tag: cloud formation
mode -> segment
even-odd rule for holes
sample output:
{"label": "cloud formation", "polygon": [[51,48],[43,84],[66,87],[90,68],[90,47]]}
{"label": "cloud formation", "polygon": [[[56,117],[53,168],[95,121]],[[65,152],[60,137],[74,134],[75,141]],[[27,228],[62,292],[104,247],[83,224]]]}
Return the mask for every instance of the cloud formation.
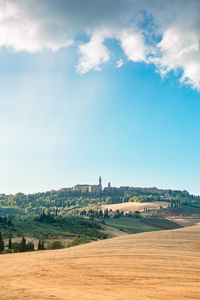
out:
{"label": "cloud formation", "polygon": [[100,70],[100,65],[103,63],[107,62],[110,58],[108,49],[107,49],[103,43],[105,38],[104,34],[100,32],[97,32],[97,33],[93,35],[88,43],[79,46],[79,51],[81,55],[79,62],[76,68],[77,71],[82,74],[86,73],[92,69],[96,70]]}
{"label": "cloud formation", "polygon": [[[111,54],[104,42],[109,39],[114,39],[119,42],[128,61],[137,62],[153,63],[162,76],[171,71],[182,70],[180,81],[191,86],[196,89],[200,89],[200,20],[199,16],[200,6],[199,0],[121,0],[84,0],[59,0],[55,1],[47,0],[0,0],[0,48],[4,47],[14,51],[27,51],[31,53],[48,49],[55,51],[63,47],[68,47],[73,44],[78,47],[79,57],[76,71],[83,74],[93,69],[100,70],[103,64],[109,61]],[[88,35],[89,41],[81,44],[77,40],[77,35],[82,33]],[[116,65],[121,68],[123,63],[119,63],[120,57]]]}

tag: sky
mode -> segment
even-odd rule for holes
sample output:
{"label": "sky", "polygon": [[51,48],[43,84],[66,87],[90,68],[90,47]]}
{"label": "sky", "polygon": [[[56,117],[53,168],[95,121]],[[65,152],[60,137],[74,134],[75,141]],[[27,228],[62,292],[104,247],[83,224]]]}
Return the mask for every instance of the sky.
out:
{"label": "sky", "polygon": [[96,184],[101,174],[104,187],[110,181],[112,186],[128,185],[133,186],[166,188],[186,190],[194,194],[200,194],[200,114],[200,1],[196,0],[139,0],[95,0],[56,0],[0,0],[0,193],[14,193],[18,192],[31,193],[69,187],[79,183]]}

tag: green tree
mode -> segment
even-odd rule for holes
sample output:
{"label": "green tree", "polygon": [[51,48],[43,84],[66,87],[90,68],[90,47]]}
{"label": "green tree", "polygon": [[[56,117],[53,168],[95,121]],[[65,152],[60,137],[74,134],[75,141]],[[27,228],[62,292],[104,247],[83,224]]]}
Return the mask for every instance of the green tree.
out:
{"label": "green tree", "polygon": [[26,240],[24,236],[25,235],[23,235],[20,245],[20,252],[25,252],[27,250],[26,247]]}
{"label": "green tree", "polygon": [[73,237],[71,241],[68,246],[71,247],[76,246],[78,245],[87,243],[91,242],[91,238],[87,236],[85,237]]}
{"label": "green tree", "polygon": [[103,218],[103,214],[102,210],[99,210],[99,217],[102,218]]}
{"label": "green tree", "polygon": [[44,240],[42,240],[41,245],[41,250],[45,250]]}
{"label": "green tree", "polygon": [[26,245],[26,251],[34,251],[34,245],[33,241],[29,241]]}
{"label": "green tree", "polygon": [[81,216],[85,216],[86,214],[86,210],[84,208],[80,213]]}
{"label": "green tree", "polygon": [[11,249],[9,250],[13,249],[11,236],[9,238],[8,249]]}
{"label": "green tree", "polygon": [[134,211],[133,216],[136,218],[141,218],[140,213],[140,211]]}
{"label": "green tree", "polygon": [[1,232],[0,233],[0,254],[4,249],[4,242]]}
{"label": "green tree", "polygon": [[38,246],[38,250],[42,250],[41,247],[41,241],[39,239]]}
{"label": "green tree", "polygon": [[105,209],[104,212],[104,219],[108,219],[109,218],[108,209]]}
{"label": "green tree", "polygon": [[55,242],[50,243],[49,247],[51,250],[58,249],[62,249],[66,247],[59,241],[57,240],[53,241]]}
{"label": "green tree", "polygon": [[38,250],[45,250],[44,241],[45,240],[40,241],[42,240],[39,240],[38,245]]}
{"label": "green tree", "polygon": [[113,216],[113,218],[118,218],[122,215],[121,214],[119,210],[116,210]]}
{"label": "green tree", "polygon": [[13,242],[12,245],[14,252],[20,252],[21,243],[15,242]]}

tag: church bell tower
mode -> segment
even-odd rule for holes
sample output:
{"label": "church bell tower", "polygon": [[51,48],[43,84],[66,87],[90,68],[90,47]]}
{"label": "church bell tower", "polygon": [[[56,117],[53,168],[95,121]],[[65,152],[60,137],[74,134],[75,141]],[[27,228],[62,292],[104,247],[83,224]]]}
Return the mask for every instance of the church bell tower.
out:
{"label": "church bell tower", "polygon": [[102,180],[100,175],[99,180],[99,187],[102,192]]}

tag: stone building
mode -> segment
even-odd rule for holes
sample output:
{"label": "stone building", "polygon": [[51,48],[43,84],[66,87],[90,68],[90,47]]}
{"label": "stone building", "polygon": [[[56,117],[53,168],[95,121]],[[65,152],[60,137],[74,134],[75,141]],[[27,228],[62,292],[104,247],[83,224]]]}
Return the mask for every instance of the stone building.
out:
{"label": "stone building", "polygon": [[99,184],[97,185],[80,184],[74,186],[73,189],[74,191],[78,191],[82,193],[92,193],[96,194],[101,193],[102,189],[102,180],[100,175],[99,180]]}

